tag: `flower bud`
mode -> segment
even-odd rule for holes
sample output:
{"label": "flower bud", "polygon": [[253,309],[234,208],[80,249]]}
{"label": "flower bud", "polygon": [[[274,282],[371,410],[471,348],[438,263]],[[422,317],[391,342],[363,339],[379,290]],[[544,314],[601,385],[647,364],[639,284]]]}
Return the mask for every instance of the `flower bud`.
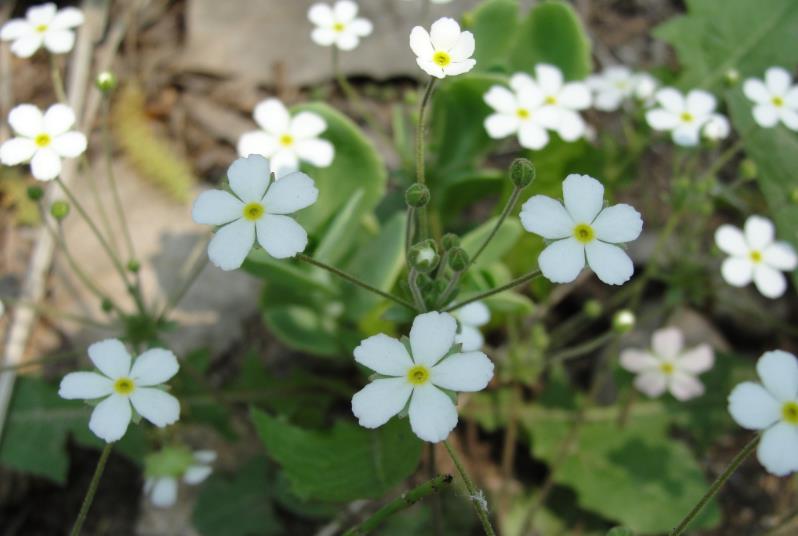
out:
{"label": "flower bud", "polygon": [[449,253],[448,264],[451,269],[456,272],[463,272],[468,266],[470,261],[469,256],[464,249],[458,247],[453,249]]}
{"label": "flower bud", "polygon": [[70,211],[70,206],[68,202],[63,200],[60,200],[53,202],[50,208],[50,212],[53,218],[57,220],[62,220],[67,217]]}
{"label": "flower bud", "polygon": [[408,206],[416,208],[420,208],[426,206],[430,198],[430,193],[428,188],[424,185],[419,183],[415,183],[406,190],[405,199]]}
{"label": "flower bud", "polygon": [[28,198],[32,201],[36,201],[40,200],[44,196],[44,192],[42,188],[38,186],[31,186],[27,188],[27,194]]}
{"label": "flower bud", "polygon": [[455,234],[451,233],[447,233],[442,237],[441,242],[444,251],[448,251],[460,246],[460,238]]}
{"label": "flower bud", "polygon": [[615,313],[612,320],[612,327],[615,332],[621,334],[628,332],[634,328],[636,321],[635,314],[626,308]]}
{"label": "flower bud", "polygon": [[127,262],[127,268],[131,273],[137,273],[140,269],[141,266],[139,261],[133,259]]}
{"label": "flower bud", "polygon": [[592,319],[598,318],[603,312],[603,307],[599,301],[595,299],[589,299],[583,306],[583,311],[585,315]]}
{"label": "flower bud", "polygon": [[104,71],[99,73],[95,81],[95,85],[100,91],[104,93],[108,93],[114,90],[118,86],[118,81],[116,77],[112,72],[108,71]]}
{"label": "flower bud", "polygon": [[107,313],[112,311],[113,307],[113,305],[110,299],[108,298],[103,298],[101,302],[101,307],[103,311]]}
{"label": "flower bud", "polygon": [[727,86],[731,87],[735,86],[739,83],[740,79],[740,74],[738,70],[734,68],[729,68],[724,74],[724,81]]}
{"label": "flower bud", "polygon": [[747,179],[754,179],[757,177],[758,171],[756,163],[752,160],[747,158],[742,160],[739,167],[739,171],[742,176]]}
{"label": "flower bud", "polygon": [[439,257],[437,249],[434,241],[428,239],[413,246],[410,251],[410,263],[412,267],[422,273],[432,271],[438,265]]}
{"label": "flower bud", "polygon": [[510,179],[517,188],[521,189],[526,187],[534,181],[536,174],[535,166],[533,164],[530,160],[523,158],[517,158],[512,163],[510,167]]}

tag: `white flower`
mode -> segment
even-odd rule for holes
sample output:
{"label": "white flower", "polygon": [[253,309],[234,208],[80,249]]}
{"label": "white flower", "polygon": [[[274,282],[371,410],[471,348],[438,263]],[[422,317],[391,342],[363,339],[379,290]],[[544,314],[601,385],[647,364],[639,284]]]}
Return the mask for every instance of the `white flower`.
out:
{"label": "white flower", "polygon": [[525,73],[518,73],[513,76],[516,91],[523,87],[539,91],[543,96],[544,106],[538,113],[552,114],[544,117],[548,128],[556,131],[564,141],[574,141],[584,136],[586,131],[586,124],[578,111],[586,109],[591,105],[591,95],[587,84],[583,82],[565,82],[561,70],[555,66],[547,64],[536,64],[535,69],[535,79]]}
{"label": "white flower", "polygon": [[232,194],[221,190],[204,191],[195,201],[192,212],[193,220],[198,223],[220,226],[208,247],[208,254],[211,261],[222,270],[231,270],[239,268],[250,251],[256,240],[273,257],[279,259],[291,257],[304,250],[308,240],[306,231],[289,215],[315,203],[318,196],[318,191],[312,179],[299,171],[284,176],[278,181],[271,181],[269,161],[259,155],[251,155],[246,158],[238,158],[229,168],[227,174]]}
{"label": "white flower", "polygon": [[27,11],[25,19],[13,19],[5,23],[0,30],[0,41],[12,41],[11,51],[19,57],[27,58],[31,56],[43,45],[51,53],[60,54],[69,52],[74,47],[75,37],[73,29],[84,22],[83,12],[76,8],[70,6],[57,11],[55,4],[47,3],[42,5],[30,7]]}
{"label": "white flower", "polygon": [[162,384],[174,376],[179,371],[179,365],[173,353],[164,349],[151,349],[138,356],[131,368],[131,356],[118,339],[109,339],[92,344],[88,349],[89,357],[99,372],[76,372],[67,374],[60,383],[59,396],[66,399],[97,400],[103,398],[92,412],[89,427],[94,434],[107,442],[115,442],[123,437],[132,418],[131,404],[139,415],[160,428],[177,422],[180,415],[180,406],[177,399],[160,388]]}
{"label": "white flower", "polygon": [[666,87],[656,92],[656,100],[660,107],[646,112],[646,120],[653,129],[660,131],[670,131],[674,142],[681,146],[694,146],[699,143],[701,130],[705,123],[713,116],[716,105],[716,98],[711,94],[702,90],[690,90],[686,97],[674,88]]}
{"label": "white flower", "polygon": [[416,316],[409,337],[409,348],[403,342],[383,334],[375,335],[364,340],[354,351],[355,361],[380,375],[352,397],[352,409],[361,426],[368,428],[378,428],[407,407],[412,430],[421,439],[433,443],[445,440],[458,422],[456,406],[446,391],[476,392],[485,388],[493,376],[493,364],[482,351],[449,354],[455,342],[457,326],[455,318],[446,313],[430,312]]}
{"label": "white flower", "polygon": [[637,375],[634,384],[636,388],[650,397],[658,397],[668,390],[677,400],[684,401],[704,394],[704,386],[696,376],[712,368],[714,361],[714,353],[707,343],[688,350],[683,350],[684,342],[682,333],[678,328],[670,327],[655,331],[652,337],[652,347],[650,351],[635,349],[624,350],[620,356],[620,363],[623,368]]}
{"label": "white flower", "polygon": [[719,141],[728,137],[731,131],[731,127],[727,118],[721,114],[712,114],[702,128],[702,133],[704,137],[711,141]]}
{"label": "white flower", "polygon": [[798,359],[788,352],[778,350],[768,352],[761,356],[757,364],[757,372],[762,384],[751,382],[744,382],[735,387],[729,397],[729,411],[733,419],[742,427],[752,430],[764,430],[757,451],[757,457],[764,467],[771,473],[778,476],[785,476],[792,472],[798,471]]}
{"label": "white flower", "polygon": [[634,74],[628,67],[622,66],[611,66],[606,68],[599,74],[589,76],[586,82],[595,95],[594,98],[594,105],[596,109],[604,111],[614,111],[620,108],[624,101],[628,99],[634,94],[635,88]]}
{"label": "white flower", "polygon": [[760,293],[769,298],[778,298],[784,294],[787,284],[782,271],[790,272],[798,267],[798,257],[790,244],[783,241],[775,241],[775,230],[772,222],[766,218],[754,215],[746,220],[743,231],[729,224],[720,225],[715,234],[715,241],[718,247],[730,256],[722,263],[721,274],[725,281],[734,287],[742,287],[747,285],[753,280]]}
{"label": "white flower", "polygon": [[212,464],[217,458],[216,452],[211,450],[202,450],[191,453],[182,448],[167,448],[147,458],[147,465],[154,467],[149,473],[145,481],[144,492],[150,499],[153,505],[160,508],[170,508],[176,503],[179,479],[189,485],[196,485],[207,479],[213,471]]}
{"label": "white flower", "polygon": [[634,94],[637,99],[645,104],[649,104],[652,101],[659,86],[658,80],[648,73],[640,72],[635,75],[634,83],[635,87]]}
{"label": "white flower", "polygon": [[633,263],[623,249],[615,244],[634,241],[641,232],[643,223],[640,214],[632,207],[626,204],[619,204],[604,208],[604,188],[599,181],[586,175],[570,174],[563,183],[564,205],[548,196],[538,195],[532,197],[522,207],[520,218],[525,229],[553,242],[546,247],[537,259],[543,276],[556,283],[567,283],[573,281],[585,266],[585,256],[589,266],[604,283],[620,286],[633,275]]}
{"label": "white flower", "polygon": [[442,79],[448,76],[453,76],[469,72],[477,62],[471,58],[475,49],[474,35],[468,31],[461,32],[460,25],[452,18],[441,18],[432,24],[429,34],[424,28],[417,26],[412,29],[409,40],[410,47],[417,57],[417,65],[429,75]]}
{"label": "white flower", "polygon": [[480,350],[484,344],[484,338],[479,328],[487,324],[490,320],[490,311],[483,301],[475,301],[451,313],[459,323],[459,329],[454,342],[461,344],[462,351],[471,351]]}
{"label": "white flower", "polygon": [[249,132],[242,135],[238,143],[238,152],[243,158],[256,153],[270,160],[271,168],[278,176],[298,170],[300,160],[306,161],[317,167],[328,167],[334,159],[334,147],[329,141],[317,137],[327,129],[327,125],[323,118],[316,113],[305,111],[299,113],[292,117],[281,101],[271,98],[260,103],[255,107],[253,116],[261,130]]}
{"label": "white flower", "polygon": [[44,181],[55,179],[61,173],[61,158],[75,158],[86,150],[87,140],[82,133],[70,130],[75,123],[75,115],[71,108],[62,104],[51,105],[44,115],[35,105],[23,104],[17,106],[10,111],[8,120],[17,137],[9,139],[0,146],[0,161],[5,165],[13,166],[30,161],[31,173],[37,179]]}
{"label": "white flower", "polygon": [[776,126],[780,120],[790,130],[798,131],[798,85],[793,85],[792,75],[785,69],[778,67],[771,67],[766,71],[764,81],[753,78],[745,80],[743,87],[744,95],[754,102],[753,115],[756,122],[762,127],[768,128]]}
{"label": "white flower", "polygon": [[354,2],[347,0],[339,0],[332,6],[322,3],[318,3],[311,6],[308,12],[308,18],[316,27],[311,34],[312,40],[317,44],[323,46],[336,46],[342,50],[351,50],[357,47],[361,38],[367,36],[372,33],[373,27],[372,23],[364,18],[358,18],[358,5]]}

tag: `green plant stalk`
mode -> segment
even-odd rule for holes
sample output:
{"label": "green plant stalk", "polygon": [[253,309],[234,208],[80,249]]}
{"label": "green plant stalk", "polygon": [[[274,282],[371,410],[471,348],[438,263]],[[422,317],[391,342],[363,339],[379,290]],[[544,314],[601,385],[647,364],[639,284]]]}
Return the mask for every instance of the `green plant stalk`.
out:
{"label": "green plant stalk", "polygon": [[64,87],[63,81],[58,63],[58,57],[54,54],[48,54],[50,58],[50,62],[51,78],[54,91],[59,102],[65,104],[67,103],[67,99]]}
{"label": "green plant stalk", "polygon": [[494,227],[488,236],[474,255],[469,262],[468,267],[472,266],[480,256],[498,232],[503,223],[514,208],[522,191],[519,187],[515,186],[511,195]]}
{"label": "green plant stalk", "polygon": [[449,443],[445,439],[444,444],[452,460],[468,491],[470,500],[482,525],[484,531],[487,536],[495,536],[495,532],[491,524],[485,505],[477,499],[482,492],[478,490],[466,472],[464,467],[458,457]]}
{"label": "green plant stalk", "polygon": [[[425,143],[425,122],[426,114],[430,99],[436,83],[436,77],[430,77],[419,106],[418,122],[416,130],[416,182],[425,186],[426,182]],[[427,206],[422,206],[418,212],[418,220],[420,239],[426,239],[429,235],[429,222],[427,212]]]}
{"label": "green plant stalk", "polygon": [[413,244],[413,236],[415,229],[415,217],[416,213],[414,207],[408,206],[406,217],[405,240],[405,261],[409,268],[410,249]]}
{"label": "green plant stalk", "polygon": [[678,536],[684,533],[688,526],[703,509],[706,505],[723,486],[730,477],[739,467],[756,449],[760,440],[760,435],[757,434],[734,458],[724,471],[718,477],[713,483],[708,490],[673,531],[670,532],[670,536]]}
{"label": "green plant stalk", "polygon": [[430,480],[403,494],[386,505],[381,508],[365,521],[345,532],[343,536],[362,536],[368,534],[374,530],[386,520],[393,515],[415,504],[426,497],[437,492],[443,488],[451,484],[453,477],[448,475],[440,475]]}
{"label": "green plant stalk", "polygon": [[207,248],[207,243],[202,249],[203,251],[195,262],[191,270],[180,286],[174,294],[170,296],[158,318],[162,320],[177,306],[194,283],[202,273],[206,267],[209,261],[208,255],[204,252]]}
{"label": "green plant stalk", "polygon": [[565,349],[553,355],[547,362],[547,367],[564,362],[583,355],[601,346],[613,338],[617,333],[611,330],[581,344]]}
{"label": "green plant stalk", "polygon": [[90,189],[98,212],[100,217],[100,221],[106,232],[110,243],[116,250],[117,246],[115,235],[104,205],[101,200],[99,194],[99,189],[95,178],[85,153],[81,155],[80,160],[85,174],[88,180]]}
{"label": "green plant stalk", "polygon": [[411,268],[408,275],[408,284],[416,306],[416,309],[422,312],[426,311],[426,305],[422,294],[418,286],[418,280],[419,272],[415,268]]}
{"label": "green plant stalk", "polygon": [[454,272],[439,300],[439,306],[445,305],[453,293],[457,286],[464,272],[465,271],[457,271],[459,272]]}
{"label": "green plant stalk", "polygon": [[483,292],[465,300],[454,304],[444,309],[442,312],[451,312],[469,304],[527,283],[541,274],[540,270],[536,269],[513,280],[508,283],[490,290]]}
{"label": "green plant stalk", "polygon": [[304,254],[298,254],[296,258],[315,266],[330,272],[339,277],[375,294],[408,308],[413,311],[417,311],[417,308],[409,302],[392,294],[383,291],[369,284],[364,282],[358,278],[306,255]]}
{"label": "green plant stalk", "polygon": [[107,443],[102,452],[83,502],[79,513],[70,533],[70,536],[79,536],[93,501],[107,461],[113,447],[113,443]]}

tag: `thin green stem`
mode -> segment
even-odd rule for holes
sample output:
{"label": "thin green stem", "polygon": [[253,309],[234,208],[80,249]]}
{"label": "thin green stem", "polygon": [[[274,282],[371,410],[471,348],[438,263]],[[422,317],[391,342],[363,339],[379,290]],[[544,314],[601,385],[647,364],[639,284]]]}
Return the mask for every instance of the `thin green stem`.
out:
{"label": "thin green stem", "polygon": [[381,290],[366,283],[358,278],[306,255],[300,253],[296,258],[303,261],[323,269],[366,290],[415,311],[418,309],[409,302],[403,299]]}
{"label": "thin green stem", "polygon": [[690,524],[724,485],[729,478],[739,467],[756,449],[760,440],[760,436],[756,435],[735,457],[723,472],[713,483],[704,495],[677,526],[670,532],[670,536],[678,536],[684,533]]}
{"label": "thin green stem", "polygon": [[418,183],[422,184],[426,184],[425,165],[425,156],[424,152],[425,144],[425,117],[428,104],[437,79],[431,76],[427,85],[420,104],[418,122],[416,136],[416,178]]}
{"label": "thin green stem", "polygon": [[344,533],[344,536],[362,536],[370,533],[378,527],[391,516],[415,504],[419,501],[432,494],[436,493],[446,486],[450,485],[453,479],[452,475],[440,475],[403,494],[381,508],[370,517],[362,523],[350,529]]}
{"label": "thin green stem", "polygon": [[464,271],[453,272],[452,276],[443,292],[440,297],[439,302],[439,306],[445,305],[454,292],[461,278]]}
{"label": "thin green stem", "polygon": [[418,282],[419,272],[415,268],[411,268],[408,275],[408,284],[416,306],[416,309],[422,312],[426,311],[426,304],[422,294],[418,286]]}
{"label": "thin green stem", "polygon": [[495,532],[491,524],[487,510],[487,502],[482,491],[477,489],[461,462],[448,441],[443,441],[444,444],[452,460],[468,491],[470,500],[482,525],[484,531],[487,536],[495,536]]}
{"label": "thin green stem", "polygon": [[473,296],[465,300],[452,305],[443,310],[443,312],[451,312],[469,304],[527,283],[541,274],[540,270],[536,269],[515,279],[508,283],[499,287],[481,293]]}
{"label": "thin green stem", "polygon": [[191,270],[178,289],[172,296],[171,295],[158,318],[164,319],[174,307],[176,307],[190,289],[193,284],[202,273],[208,264],[209,260],[208,255],[204,253],[205,248],[204,246],[202,252],[195,262]]}
{"label": "thin green stem", "polygon": [[83,525],[85,521],[93,501],[109,456],[113,447],[113,443],[107,443],[102,452],[82,505],[78,517],[75,522],[69,536],[79,536]]}
{"label": "thin green stem", "polygon": [[64,88],[63,81],[58,63],[58,57],[54,54],[49,54],[50,59],[51,77],[54,90],[58,101],[65,104],[67,103],[67,97]]}
{"label": "thin green stem", "polygon": [[105,229],[111,245],[115,248],[117,247],[115,235],[105,208],[105,206],[100,197],[99,190],[95,177],[91,169],[89,162],[84,152],[81,156],[80,160],[83,167],[84,173],[88,180],[89,185],[95,205],[100,216],[100,220],[102,225]]}
{"label": "thin green stem", "polygon": [[408,205],[406,217],[405,242],[405,262],[409,264],[410,254],[410,249],[413,244],[413,236],[415,229],[415,208]]}
{"label": "thin green stem", "polygon": [[713,176],[725,166],[744,146],[744,141],[741,136],[736,142],[724,151],[702,175],[702,178]]}
{"label": "thin green stem", "polygon": [[495,236],[510,213],[511,213],[521,194],[522,190],[516,186],[513,191],[495,225],[480,247],[469,262],[469,267],[474,264]]}
{"label": "thin green stem", "polygon": [[47,318],[54,318],[66,320],[80,324],[94,327],[100,329],[112,330],[114,328],[110,325],[107,325],[90,318],[83,316],[58,310],[51,307],[44,306],[24,301],[4,300],[7,305],[28,308],[40,315]]}
{"label": "thin green stem", "polygon": [[613,338],[617,333],[611,330],[582,344],[565,349],[553,355],[547,362],[547,366],[549,367],[556,364],[561,363],[585,354],[601,346]]}

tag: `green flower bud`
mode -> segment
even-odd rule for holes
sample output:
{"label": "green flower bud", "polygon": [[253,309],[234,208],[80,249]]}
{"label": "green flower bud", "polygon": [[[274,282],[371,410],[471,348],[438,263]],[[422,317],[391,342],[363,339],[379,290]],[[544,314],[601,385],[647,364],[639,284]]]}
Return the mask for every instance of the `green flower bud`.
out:
{"label": "green flower bud", "polygon": [[31,186],[27,188],[27,194],[28,198],[32,201],[37,201],[43,198],[44,192],[42,188],[38,186]]}
{"label": "green flower bud", "polygon": [[101,307],[103,311],[107,313],[112,311],[113,307],[113,305],[110,299],[106,298],[104,298],[101,302]]}
{"label": "green flower bud", "polygon": [[420,272],[425,273],[434,270],[440,260],[436,245],[433,240],[428,239],[413,246],[410,251],[410,262],[411,266]]}
{"label": "green flower bud", "polygon": [[510,179],[516,187],[521,189],[524,188],[533,182],[536,176],[536,172],[535,167],[530,160],[523,158],[517,158],[512,163],[510,167]]}
{"label": "green flower bud", "polygon": [[453,249],[449,253],[448,264],[451,269],[456,272],[461,272],[467,268],[470,261],[469,256],[464,249],[458,247]]}
{"label": "green flower bud", "polygon": [[415,183],[406,190],[405,199],[408,206],[416,208],[420,208],[426,206],[430,198],[430,193],[428,188],[424,185],[419,183]]}
{"label": "green flower bud", "polygon": [[598,318],[603,312],[603,307],[599,300],[591,299],[584,303],[583,307],[583,311],[585,315],[592,319]]}
{"label": "green flower bud", "polygon": [[459,247],[460,243],[460,238],[456,235],[452,233],[447,233],[442,237],[441,242],[444,251],[448,251],[454,248]]}
{"label": "green flower bud", "polygon": [[734,68],[729,68],[724,75],[724,81],[728,87],[732,87],[738,84],[740,80],[740,74],[738,70]]}
{"label": "green flower bud", "polygon": [[104,93],[108,93],[114,90],[118,86],[118,81],[116,77],[112,72],[108,71],[104,71],[99,73],[95,81],[95,85],[100,91]]}
{"label": "green flower bud", "polygon": [[137,273],[140,269],[141,266],[139,261],[132,259],[134,260],[130,260],[127,264],[127,269],[132,273]]}
{"label": "green flower bud", "polygon": [[68,202],[63,200],[60,200],[53,202],[50,208],[50,212],[53,218],[57,220],[62,220],[67,217],[70,211],[70,206]]}
{"label": "green flower bud", "polygon": [[758,171],[756,163],[752,160],[747,158],[741,162],[739,167],[739,171],[742,176],[747,179],[753,179],[757,177]]}
{"label": "green flower bud", "polygon": [[636,318],[633,312],[627,309],[623,309],[615,313],[612,320],[612,326],[613,330],[620,334],[626,333],[633,329],[636,322]]}

